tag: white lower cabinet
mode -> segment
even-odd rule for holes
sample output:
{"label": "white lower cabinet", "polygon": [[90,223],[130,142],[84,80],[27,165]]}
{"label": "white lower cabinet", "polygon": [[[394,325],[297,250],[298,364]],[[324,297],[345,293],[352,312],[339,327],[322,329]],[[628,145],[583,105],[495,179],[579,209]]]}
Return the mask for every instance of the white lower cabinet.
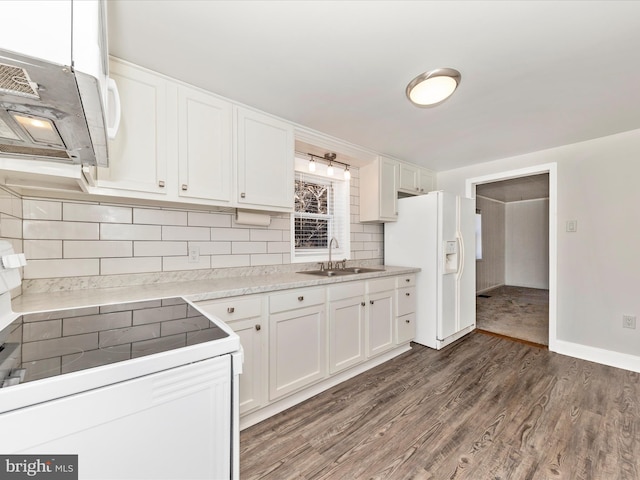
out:
{"label": "white lower cabinet", "polygon": [[277,412],[280,404],[290,406],[298,402],[297,398],[309,391],[321,392],[323,382],[331,383],[336,378],[349,378],[354,371],[364,371],[368,362],[373,366],[384,360],[395,348],[401,353],[415,336],[415,275],[408,275],[349,281],[331,285],[287,290],[266,295],[259,294],[198,302],[198,307],[224,321],[238,334],[244,353],[243,373],[240,377],[240,415],[246,419],[259,421]]}
{"label": "white lower cabinet", "polygon": [[395,324],[396,332],[396,343],[400,344],[408,342],[415,338],[416,324],[416,318],[415,314],[416,308],[416,300],[415,275],[409,275],[397,278],[396,301],[396,319]]}
{"label": "white lower cabinet", "polygon": [[266,385],[265,379],[267,374],[265,357],[266,353],[266,339],[267,331],[262,313],[262,296],[252,296],[247,298],[234,297],[222,300],[207,301],[198,303],[198,307],[210,314],[224,321],[239,337],[244,356],[243,369],[242,373],[239,377],[239,410],[241,415],[251,412],[263,406],[266,401],[265,389]]}
{"label": "white lower cabinet", "polygon": [[365,282],[360,281],[328,288],[329,338],[329,373],[334,374],[362,362],[366,359],[365,346],[365,314],[366,310],[365,293]]}
{"label": "white lower cabinet", "polygon": [[274,400],[323,379],[326,375],[326,326],[325,293],[324,288],[296,290],[270,296],[269,335],[269,399]]}
{"label": "white lower cabinet", "polygon": [[367,328],[367,357],[374,356],[387,351],[395,347],[394,333],[395,317],[394,296],[395,298],[395,277],[367,281],[367,320],[366,324]]}
{"label": "white lower cabinet", "polygon": [[241,320],[229,323],[229,325],[239,337],[244,353],[244,357],[243,372],[240,376],[240,382],[239,389],[240,393],[239,404],[239,410],[241,415],[257,409],[265,403],[264,394],[263,381],[264,377],[261,371],[264,364],[263,357],[263,338],[266,333],[263,333],[261,323],[256,323],[261,319],[255,319],[251,319]]}

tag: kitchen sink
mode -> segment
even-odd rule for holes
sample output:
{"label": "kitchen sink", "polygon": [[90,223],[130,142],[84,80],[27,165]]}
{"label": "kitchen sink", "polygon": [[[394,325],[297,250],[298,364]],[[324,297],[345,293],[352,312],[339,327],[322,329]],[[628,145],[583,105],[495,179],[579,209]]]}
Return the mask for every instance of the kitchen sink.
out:
{"label": "kitchen sink", "polygon": [[299,273],[321,276],[331,277],[334,276],[341,276],[374,272],[379,272],[385,270],[381,268],[357,267],[348,267],[343,269],[321,270],[300,271]]}

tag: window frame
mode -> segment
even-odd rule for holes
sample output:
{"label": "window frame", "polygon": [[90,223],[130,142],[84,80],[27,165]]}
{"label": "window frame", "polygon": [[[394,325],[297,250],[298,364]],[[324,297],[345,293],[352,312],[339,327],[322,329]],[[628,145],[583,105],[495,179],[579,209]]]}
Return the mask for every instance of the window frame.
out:
{"label": "window frame", "polygon": [[[308,173],[308,160],[296,157],[295,182],[301,178],[314,184],[314,180],[321,184],[330,185],[327,209],[330,213],[326,214],[302,213],[294,212],[290,214],[291,224],[291,263],[320,262],[328,261],[329,251],[328,245],[334,236],[338,241],[338,248],[334,247],[331,252],[333,260],[351,259],[350,238],[350,180],[326,175],[326,166],[321,164],[317,166],[316,172]],[[327,218],[328,222],[327,229],[327,247],[319,248],[296,248],[296,218],[305,218]]]}

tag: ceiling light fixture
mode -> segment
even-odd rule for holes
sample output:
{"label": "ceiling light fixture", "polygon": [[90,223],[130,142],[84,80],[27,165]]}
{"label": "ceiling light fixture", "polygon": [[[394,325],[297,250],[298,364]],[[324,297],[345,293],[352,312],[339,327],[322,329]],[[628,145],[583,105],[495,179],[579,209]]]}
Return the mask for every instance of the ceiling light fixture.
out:
{"label": "ceiling light fixture", "polygon": [[333,162],[336,158],[336,154],[334,153],[325,153],[324,157],[329,163],[328,162],[327,172],[326,172],[328,176],[333,176],[334,172]]}
{"label": "ceiling light fixture", "polygon": [[330,162],[327,168],[327,172],[326,172],[328,176],[333,176],[334,174],[334,169],[333,164],[334,163]]}
{"label": "ceiling light fixture", "polygon": [[461,80],[461,75],[459,71],[451,68],[438,68],[440,69],[431,70],[420,75],[413,79],[408,85],[406,89],[406,94],[409,100],[415,105],[419,107],[426,107],[433,106],[440,103],[452,95],[458,86]]}
{"label": "ceiling light fixture", "polygon": [[323,165],[328,165],[324,173],[327,176],[334,176],[336,167],[336,164],[344,167],[343,175],[345,180],[348,181],[351,179],[351,174],[350,165],[336,159],[338,154],[332,152],[328,153],[325,153],[323,157],[318,156],[311,153],[307,153],[296,151],[296,154],[303,155],[307,155],[309,158],[308,168],[309,172],[316,172],[318,163],[321,167],[320,171],[323,172]]}

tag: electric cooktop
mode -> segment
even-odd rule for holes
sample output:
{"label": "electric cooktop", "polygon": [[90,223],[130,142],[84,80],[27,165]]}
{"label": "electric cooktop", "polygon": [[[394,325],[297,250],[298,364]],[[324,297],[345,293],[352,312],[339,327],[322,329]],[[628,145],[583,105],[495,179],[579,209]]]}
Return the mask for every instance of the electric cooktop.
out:
{"label": "electric cooktop", "polygon": [[124,361],[214,340],[225,338],[229,335],[182,298],[163,299],[43,312],[22,315],[0,332],[0,386],[4,387],[95,367]]}

